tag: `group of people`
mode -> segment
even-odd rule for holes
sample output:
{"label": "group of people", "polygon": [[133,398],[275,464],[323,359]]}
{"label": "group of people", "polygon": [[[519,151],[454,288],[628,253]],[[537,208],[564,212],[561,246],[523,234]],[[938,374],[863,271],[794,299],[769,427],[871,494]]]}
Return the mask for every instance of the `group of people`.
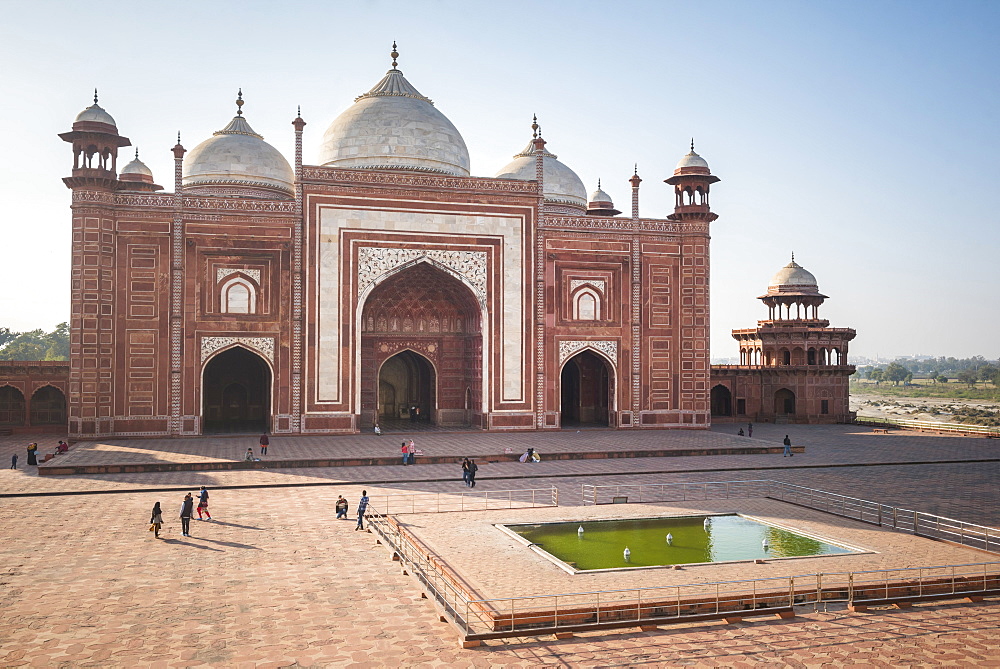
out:
{"label": "group of people", "polygon": [[463,480],[467,487],[474,488],[476,485],[475,477],[478,470],[478,465],[476,464],[474,459],[465,458],[462,464]]}
{"label": "group of people", "polygon": [[404,466],[408,464],[413,465],[415,461],[416,448],[412,438],[407,441],[403,441],[401,444],[402,463]]}
{"label": "group of people", "polygon": [[[268,451],[269,443],[269,436],[266,432],[259,438],[260,452],[260,456],[266,456]],[[244,461],[248,462],[252,462],[258,459],[254,455],[252,447],[248,447],[246,452],[244,455]]]}
{"label": "group of people", "polygon": [[[786,434],[783,440],[783,457],[793,457],[794,455],[791,449],[791,441],[789,435]],[[747,433],[745,434],[741,426],[738,431],[738,436],[743,436],[752,437],[753,431],[753,423],[749,422],[747,428]]]}
{"label": "group of people", "polygon": [[[181,522],[182,536],[190,538],[190,522],[196,509],[199,520],[213,521],[212,517],[209,511],[209,493],[206,486],[201,486],[196,507],[192,493],[186,493],[182,501],[179,517]],[[163,525],[163,517],[160,502],[156,502],[152,510],[149,531],[154,532],[154,538],[158,538]]]}
{"label": "group of people", "polygon": [[[358,504],[357,513],[358,519],[355,531],[363,530],[363,519],[369,503],[369,498],[366,490],[363,490]],[[335,505],[337,519],[347,519],[349,507],[349,503],[342,495],[338,495],[338,499]]]}

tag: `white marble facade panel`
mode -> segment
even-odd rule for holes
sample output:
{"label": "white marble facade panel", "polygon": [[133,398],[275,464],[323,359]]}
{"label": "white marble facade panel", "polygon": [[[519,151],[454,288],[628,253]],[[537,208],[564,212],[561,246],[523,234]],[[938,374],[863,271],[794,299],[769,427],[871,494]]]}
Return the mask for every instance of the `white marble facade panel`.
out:
{"label": "white marble facade panel", "polygon": [[[500,332],[495,333],[500,344],[501,402],[524,402],[527,355],[524,349],[524,283],[523,270],[525,259],[523,217],[418,211],[366,209],[325,206],[320,208],[317,234],[315,291],[317,343],[313,385],[316,402],[344,402],[349,380],[341,374],[342,352],[349,349],[342,340],[344,323],[353,320],[340,312],[340,300],[346,289],[341,283],[344,268],[341,250],[341,234],[347,230],[364,230],[391,233],[419,234],[425,236],[427,255],[440,265],[451,268],[476,289],[489,283],[489,278],[478,274],[474,256],[448,256],[443,241],[435,244],[435,236],[447,236],[453,244],[456,237],[469,237],[469,244],[475,244],[475,238],[485,236],[502,238],[502,255],[498,260],[501,271],[497,288],[500,299],[495,302],[500,312]],[[357,282],[377,280],[370,269],[358,267],[350,269]],[[492,317],[483,321],[484,357],[489,355]],[[492,361],[486,358],[483,370],[494,369]],[[390,242],[379,242],[377,246],[384,248],[391,246]],[[352,366],[357,374],[359,365],[356,359]],[[407,241],[406,248],[413,249],[413,242]],[[361,350],[355,345],[355,354],[358,358]],[[360,384],[356,384],[356,391],[360,394]]]}

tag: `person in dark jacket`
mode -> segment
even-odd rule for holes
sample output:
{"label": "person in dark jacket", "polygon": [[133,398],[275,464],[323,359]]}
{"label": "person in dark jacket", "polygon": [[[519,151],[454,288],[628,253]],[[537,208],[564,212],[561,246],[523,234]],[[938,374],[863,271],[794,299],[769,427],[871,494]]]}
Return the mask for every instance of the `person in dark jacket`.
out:
{"label": "person in dark jacket", "polygon": [[154,532],[154,538],[159,538],[159,533],[162,526],[162,514],[160,502],[156,502],[152,510],[150,522],[152,531]]}
{"label": "person in dark jacket", "polygon": [[261,455],[267,455],[267,452],[269,444],[269,438],[266,432],[260,437],[259,445],[260,444]]}
{"label": "person in dark jacket", "polygon": [[211,522],[212,518],[208,508],[209,504],[209,494],[205,486],[202,486],[199,495],[199,501],[197,507],[197,511],[199,520],[203,520],[203,511],[207,518]]}
{"label": "person in dark jacket", "polygon": [[469,471],[469,487],[474,488],[476,485],[476,473],[478,470],[478,465],[476,464],[474,459],[470,459],[468,473]]}
{"label": "person in dark jacket", "polygon": [[182,535],[186,537],[190,537],[190,522],[193,514],[194,506],[194,501],[191,494],[187,493],[183,500],[180,512],[180,516],[182,527]]}

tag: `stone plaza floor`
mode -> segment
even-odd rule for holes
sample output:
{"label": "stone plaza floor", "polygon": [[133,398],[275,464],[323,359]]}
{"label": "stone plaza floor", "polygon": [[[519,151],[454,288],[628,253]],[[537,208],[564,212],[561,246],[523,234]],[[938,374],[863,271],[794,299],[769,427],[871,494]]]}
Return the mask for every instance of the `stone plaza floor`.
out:
{"label": "stone plaza floor", "polygon": [[[832,605],[825,611],[800,606],[794,619],[664,626],[655,631],[620,630],[560,640],[547,637],[491,641],[476,649],[460,649],[454,629],[441,621],[414,578],[404,574],[375,534],[354,531],[355,521],[334,521],[333,501],[343,493],[354,508],[363,486],[374,496],[407,492],[464,493],[457,465],[434,465],[129,474],[43,477],[24,465],[24,437],[0,437],[0,457],[21,456],[18,470],[0,469],[0,666],[242,667],[553,666],[1000,666],[1000,600],[937,603],[853,613]],[[529,444],[543,452],[611,448],[615,445],[730,443],[738,426],[723,425],[708,432],[642,432],[589,431],[543,434],[423,433],[415,440],[427,452],[481,456],[477,491],[558,487],[560,508],[582,505],[581,485],[775,479],[993,526],[1000,526],[1000,443],[994,440],[899,433],[877,435],[859,427],[755,425],[753,441],[779,443],[786,433],[807,451],[792,458],[761,455],[543,461],[536,465],[488,462],[488,454]],[[155,450],[158,458],[235,458],[256,442],[255,436],[170,440],[114,440],[115,449]],[[393,449],[394,435],[350,437],[275,437],[271,449],[297,457]],[[183,492],[209,485],[214,522],[192,521],[192,537],[181,537],[177,513]],[[159,541],[146,529],[153,502],[163,503],[166,526]],[[108,458],[109,451],[82,442],[63,458]],[[56,439],[35,437],[46,453]],[[913,560],[934,562],[933,548]]]}

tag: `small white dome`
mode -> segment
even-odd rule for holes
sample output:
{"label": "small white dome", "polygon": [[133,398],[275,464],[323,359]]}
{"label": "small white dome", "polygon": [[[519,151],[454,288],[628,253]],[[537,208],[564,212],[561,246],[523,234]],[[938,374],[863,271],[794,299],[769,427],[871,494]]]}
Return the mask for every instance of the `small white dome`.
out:
{"label": "small white dome", "polygon": [[[543,184],[544,197],[547,202],[570,205],[586,209],[587,204],[587,192],[582,181],[574,171],[558,160],[556,155],[543,149]],[[525,149],[514,156],[514,160],[498,172],[494,178],[526,180],[536,179],[534,145],[530,141]]]}
{"label": "small white dome", "polygon": [[136,152],[135,158],[122,168],[120,175],[135,175],[148,176],[151,180],[153,176],[151,171],[138,157],[138,149]]}
{"label": "small white dome", "polygon": [[698,167],[708,170],[709,166],[706,160],[692,150],[689,153],[682,157],[674,170],[680,170],[685,168]]}
{"label": "small white dome", "polygon": [[599,184],[597,189],[592,192],[589,197],[589,203],[604,203],[613,204],[611,199],[609,195],[601,189]]}
{"label": "small white dome", "polygon": [[95,102],[92,106],[88,107],[79,113],[75,119],[74,123],[79,122],[92,122],[103,123],[111,126],[117,128],[116,123],[111,115],[97,104],[95,94]]}
{"label": "small white dome", "polygon": [[264,141],[262,136],[254,132],[242,115],[237,115],[227,126],[191,150],[184,160],[182,181],[183,187],[204,186],[214,186],[259,188],[276,191],[289,196],[294,195],[294,173],[289,163],[279,151]]}
{"label": "small white dome", "polygon": [[459,176],[469,176],[470,159],[467,147],[460,133],[445,115],[435,108],[432,101],[419,93],[394,66],[368,93],[358,97],[353,105],[338,116],[325,132],[320,150],[319,162],[325,166],[341,168],[376,169],[395,169],[437,173]]}
{"label": "small white dome", "polygon": [[796,263],[793,258],[791,262],[778,271],[771,279],[769,284],[769,288],[782,288],[789,289],[818,291],[818,284],[814,275]]}

